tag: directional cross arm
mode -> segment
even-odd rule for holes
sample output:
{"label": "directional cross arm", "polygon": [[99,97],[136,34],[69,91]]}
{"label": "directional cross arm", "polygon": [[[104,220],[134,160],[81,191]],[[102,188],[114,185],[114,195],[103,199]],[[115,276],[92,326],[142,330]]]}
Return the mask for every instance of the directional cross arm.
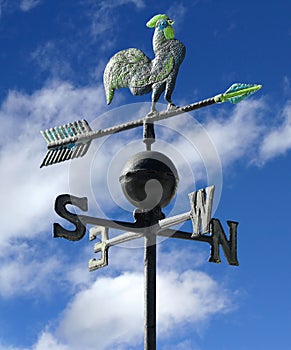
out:
{"label": "directional cross arm", "polygon": [[[207,219],[207,225],[210,231],[205,234],[196,234],[195,223],[200,222],[201,225],[203,221],[194,217],[204,212],[211,213],[210,207],[200,207],[201,203],[205,206],[206,204],[205,194],[209,196],[212,186],[203,190],[199,190],[190,194],[190,203],[192,197],[196,198],[201,195],[201,200],[196,201],[194,206],[191,211],[165,219],[160,220],[155,224],[151,226],[141,226],[139,222],[127,222],[110,220],[83,215],[72,214],[65,206],[71,204],[86,212],[87,210],[87,197],[80,198],[66,194],[58,196],[56,200],[55,207],[58,214],[75,226],[75,230],[71,231],[55,223],[53,237],[62,237],[69,240],[74,241],[80,240],[84,237],[87,225],[95,225],[90,230],[90,240],[99,239],[94,248],[94,253],[100,253],[100,258],[96,259],[91,259],[89,263],[89,268],[91,272],[108,264],[108,251],[109,247],[115,245],[145,236],[149,231],[153,235],[191,240],[196,241],[206,242],[211,245],[211,255],[209,261],[219,263],[220,261],[220,252],[219,247],[222,246],[225,255],[230,265],[238,265],[236,249],[237,243],[237,222],[228,221],[229,231],[229,240],[227,237],[218,219]],[[193,233],[169,228],[182,223],[191,219],[193,226]],[[109,238],[108,233],[109,227],[127,232],[115,237]]]}
{"label": "directional cross arm", "polygon": [[189,220],[191,219],[191,211],[188,212],[170,217],[159,221],[159,225],[161,229],[166,229],[170,227],[174,226]]}
{"label": "directional cross arm", "polygon": [[[194,235],[189,232],[167,228],[162,228],[155,233],[159,236],[183,239],[194,241],[207,242],[211,247],[209,262],[219,263],[221,262],[220,255],[220,245],[222,247],[224,254],[229,264],[237,266],[239,265],[237,257],[237,222],[229,221],[227,222],[229,229],[229,240],[227,237],[219,220],[217,219],[212,219],[210,223],[211,229],[211,235]],[[90,240],[98,239],[101,236],[100,240],[94,245],[94,253],[100,253],[100,258],[94,258],[89,260],[89,271],[93,271],[108,265],[108,253],[109,247],[130,241],[145,236],[141,233],[133,232],[127,232],[118,236],[109,239],[108,234],[108,227],[96,226],[90,229]]]}
{"label": "directional cross arm", "polygon": [[212,219],[210,223],[211,229],[211,235],[201,235],[195,236],[191,235],[191,233],[179,230],[170,229],[170,228],[160,230],[158,233],[159,236],[169,237],[194,241],[207,242],[211,247],[209,262],[221,263],[220,252],[220,245],[222,248],[225,256],[227,260],[230,265],[238,266],[239,264],[237,256],[237,230],[238,222],[231,221],[227,221],[229,229],[229,237],[228,239],[219,220],[217,219]]}
{"label": "directional cross arm", "polygon": [[193,226],[193,231],[192,236],[199,236],[201,232],[201,234],[206,234],[210,232],[210,224],[212,216],[212,208],[215,186],[213,185],[188,194],[191,208],[191,211],[165,219],[159,221],[160,228],[167,228],[184,222],[191,219]]}
{"label": "directional cross arm", "polygon": [[127,242],[128,241],[142,237],[143,235],[139,233],[131,232],[127,232],[116,237],[109,239],[108,234],[109,228],[100,226],[95,226],[90,229],[90,240],[95,240],[99,236],[101,236],[101,240],[94,245],[94,253],[100,253],[101,255],[99,259],[94,258],[89,261],[89,271],[93,271],[100,268],[104,267],[108,265],[108,251],[110,246],[112,246]]}

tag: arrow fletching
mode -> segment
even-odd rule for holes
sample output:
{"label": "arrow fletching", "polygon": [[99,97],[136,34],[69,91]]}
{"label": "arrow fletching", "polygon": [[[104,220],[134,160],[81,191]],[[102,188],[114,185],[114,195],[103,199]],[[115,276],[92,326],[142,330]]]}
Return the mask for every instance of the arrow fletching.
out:
{"label": "arrow fletching", "polygon": [[236,104],[240,102],[247,97],[251,95],[260,89],[261,89],[262,85],[252,84],[239,83],[235,83],[223,94],[218,95],[214,97],[216,103],[220,103],[228,101],[229,102],[233,104]]}
{"label": "arrow fletching", "polygon": [[[86,134],[92,130],[87,121],[85,120],[80,120],[75,122],[66,124],[58,127],[51,128],[40,132],[48,144],[48,150],[46,155],[40,167],[46,166],[72,159],[84,156],[87,152],[90,145],[91,141],[78,141],[79,136]],[[59,141],[63,141],[60,146],[55,144]]]}

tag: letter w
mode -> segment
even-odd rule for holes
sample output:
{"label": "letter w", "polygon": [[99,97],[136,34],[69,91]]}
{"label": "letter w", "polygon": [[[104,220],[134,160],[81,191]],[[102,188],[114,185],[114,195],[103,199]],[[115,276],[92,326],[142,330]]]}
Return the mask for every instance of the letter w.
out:
{"label": "letter w", "polygon": [[193,232],[192,237],[201,234],[205,234],[210,232],[210,226],[212,211],[212,206],[215,186],[213,185],[189,194],[190,203],[191,207],[191,214],[190,214],[193,226]]}

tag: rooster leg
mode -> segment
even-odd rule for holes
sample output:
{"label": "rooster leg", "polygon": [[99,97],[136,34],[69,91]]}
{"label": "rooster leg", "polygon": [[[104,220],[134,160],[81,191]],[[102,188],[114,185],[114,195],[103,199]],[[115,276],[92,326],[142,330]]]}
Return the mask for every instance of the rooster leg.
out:
{"label": "rooster leg", "polygon": [[164,82],[162,83],[157,83],[153,84],[152,91],[152,100],[151,113],[157,113],[156,107],[155,107],[162,93],[165,89],[166,83]]}
{"label": "rooster leg", "polygon": [[167,110],[178,108],[172,101],[172,95],[175,85],[177,75],[178,71],[176,70],[170,74],[170,75],[167,80],[165,90],[165,99],[168,104]]}
{"label": "rooster leg", "polygon": [[156,106],[156,102],[152,102],[151,109],[150,113],[148,114],[151,115],[157,113],[158,113],[158,112],[155,106]]}

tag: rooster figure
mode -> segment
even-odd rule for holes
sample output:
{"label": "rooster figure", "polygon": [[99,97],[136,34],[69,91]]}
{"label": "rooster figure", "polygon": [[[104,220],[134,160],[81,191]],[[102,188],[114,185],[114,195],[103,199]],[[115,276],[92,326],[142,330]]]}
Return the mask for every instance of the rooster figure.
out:
{"label": "rooster figure", "polygon": [[174,21],[169,19],[165,14],[159,14],[150,19],[146,25],[150,28],[155,28],[153,39],[153,49],[155,56],[154,60],[149,59],[142,51],[135,48],[130,48],[116,53],[109,61],[104,72],[104,85],[107,101],[107,105],[111,103],[116,89],[128,87],[133,95],[141,95],[146,94],[152,91],[152,100],[151,113],[157,113],[155,106],[164,90],[165,92],[165,99],[168,104],[168,109],[176,108],[171,99],[180,65],[185,57],[185,46],[178,40],[174,38],[174,30],[172,26]]}

